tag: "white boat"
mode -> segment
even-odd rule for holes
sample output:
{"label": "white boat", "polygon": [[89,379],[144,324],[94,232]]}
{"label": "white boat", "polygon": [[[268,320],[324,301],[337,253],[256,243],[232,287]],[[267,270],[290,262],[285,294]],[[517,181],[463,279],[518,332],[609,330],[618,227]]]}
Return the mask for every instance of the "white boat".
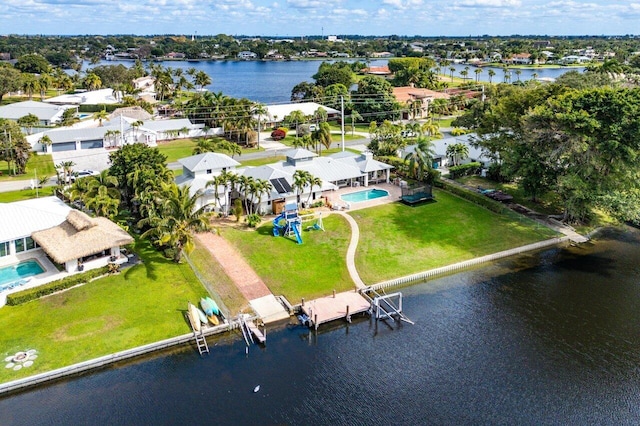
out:
{"label": "white boat", "polygon": [[189,302],[188,303],[188,308],[187,315],[192,328],[195,332],[200,332],[201,330],[201,324],[198,312],[198,308]]}

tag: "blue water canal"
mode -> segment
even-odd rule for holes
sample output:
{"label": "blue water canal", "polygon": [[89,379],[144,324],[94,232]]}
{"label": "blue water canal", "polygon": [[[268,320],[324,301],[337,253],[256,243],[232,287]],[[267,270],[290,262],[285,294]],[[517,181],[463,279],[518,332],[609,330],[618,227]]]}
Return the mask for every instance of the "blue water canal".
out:
{"label": "blue water canal", "polygon": [[[520,425],[561,424],[636,425],[640,418],[640,235],[608,230],[594,245],[551,249],[509,259],[477,269],[403,288],[405,312],[417,325],[385,324],[362,318],[349,325],[338,323],[322,328],[317,335],[299,326],[291,325],[269,330],[267,348],[252,347],[247,356],[241,337],[210,339],[211,354],[200,359],[194,347],[187,347],[0,399],[0,425],[157,424],[213,423],[223,425],[284,424],[339,425],[509,424]],[[252,391],[260,383],[260,392]]]}
{"label": "blue water canal", "polygon": [[[313,82],[312,76],[316,73],[322,61],[314,60],[307,61],[273,61],[269,62],[257,61],[201,61],[197,62],[179,61],[171,61],[159,62],[164,67],[178,68],[186,70],[192,67],[206,72],[212,78],[212,84],[206,87],[209,91],[222,93],[237,98],[246,98],[267,104],[289,102],[291,95],[291,91],[296,84],[305,81]],[[511,81],[528,80],[534,77],[534,73],[540,78],[544,77],[555,78],[570,70],[582,71],[582,68],[530,68],[532,69],[521,69],[521,75],[516,77],[515,70],[511,70]],[[503,82],[504,74],[502,69],[497,68],[483,67],[478,77],[480,81],[489,81],[488,71],[492,68],[495,73],[492,82]],[[448,69],[453,67],[457,70],[452,75],[460,79],[460,71],[465,70],[465,65],[454,64],[440,70],[442,74],[450,75]],[[102,61],[99,65],[112,65],[123,64],[131,67],[134,63],[130,61],[119,62]],[[387,65],[387,60],[375,60],[370,62],[371,66]],[[472,82],[476,77],[473,67],[469,67],[468,77]],[[82,69],[88,69],[89,65],[85,63]]]}

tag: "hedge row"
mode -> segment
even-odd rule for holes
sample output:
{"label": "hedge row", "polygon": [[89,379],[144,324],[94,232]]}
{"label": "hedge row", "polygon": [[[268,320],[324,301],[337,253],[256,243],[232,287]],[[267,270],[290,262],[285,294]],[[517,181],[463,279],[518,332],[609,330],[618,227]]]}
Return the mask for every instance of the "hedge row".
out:
{"label": "hedge row", "polygon": [[465,176],[479,174],[482,168],[482,163],[476,162],[469,163],[457,166],[453,166],[449,168],[449,177],[452,179],[456,179],[460,177]]}
{"label": "hedge row", "polygon": [[489,210],[501,214],[507,214],[511,212],[509,209],[502,204],[483,195],[466,189],[450,183],[446,181],[440,180],[435,185],[455,195],[488,209]]}
{"label": "hedge row", "polygon": [[16,306],[39,298],[77,285],[86,283],[99,276],[107,274],[109,270],[108,265],[103,267],[91,270],[80,274],[76,274],[33,288],[21,291],[7,295],[6,304],[10,306]]}

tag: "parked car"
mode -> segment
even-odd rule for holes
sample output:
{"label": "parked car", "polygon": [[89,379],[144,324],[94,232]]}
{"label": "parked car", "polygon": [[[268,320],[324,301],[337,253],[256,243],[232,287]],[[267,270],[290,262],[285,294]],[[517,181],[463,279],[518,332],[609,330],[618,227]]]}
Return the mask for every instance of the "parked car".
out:
{"label": "parked car", "polygon": [[99,175],[99,172],[91,170],[81,170],[73,173],[70,178],[71,183],[75,183],[76,179],[90,176],[94,176]]}

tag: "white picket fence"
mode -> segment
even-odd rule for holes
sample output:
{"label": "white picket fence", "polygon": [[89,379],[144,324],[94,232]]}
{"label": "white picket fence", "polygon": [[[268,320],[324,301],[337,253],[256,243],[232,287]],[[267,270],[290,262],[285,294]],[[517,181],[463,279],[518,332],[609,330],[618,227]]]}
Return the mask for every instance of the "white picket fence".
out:
{"label": "white picket fence", "polygon": [[363,291],[372,290],[378,290],[400,285],[415,281],[424,280],[431,277],[456,271],[480,264],[526,252],[544,248],[563,243],[569,240],[569,237],[563,236],[507,250],[476,258],[446,266],[424,271],[375,284],[368,287]]}

